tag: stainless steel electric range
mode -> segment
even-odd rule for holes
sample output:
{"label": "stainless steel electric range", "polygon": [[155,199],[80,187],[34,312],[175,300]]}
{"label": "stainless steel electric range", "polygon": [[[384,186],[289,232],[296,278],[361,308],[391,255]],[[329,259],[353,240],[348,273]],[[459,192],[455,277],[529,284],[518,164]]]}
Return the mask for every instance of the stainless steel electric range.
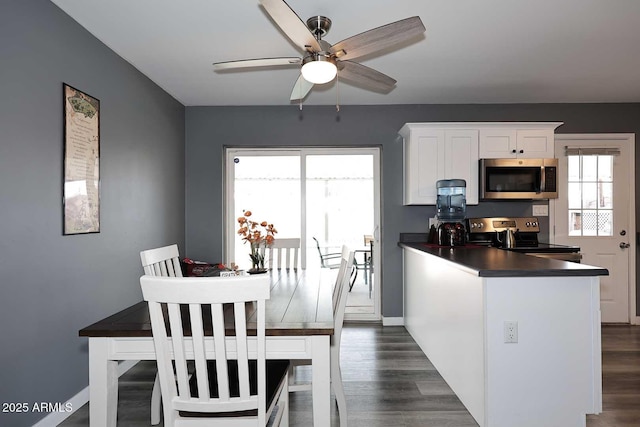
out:
{"label": "stainless steel electric range", "polygon": [[[575,262],[579,262],[582,258],[579,247],[551,244],[538,241],[538,236],[540,229],[538,217],[494,217],[492,218],[467,218],[466,223],[468,237],[468,243],[472,244],[497,247],[503,249],[535,256]],[[508,248],[505,244],[507,230],[511,230],[515,237],[515,246]]]}

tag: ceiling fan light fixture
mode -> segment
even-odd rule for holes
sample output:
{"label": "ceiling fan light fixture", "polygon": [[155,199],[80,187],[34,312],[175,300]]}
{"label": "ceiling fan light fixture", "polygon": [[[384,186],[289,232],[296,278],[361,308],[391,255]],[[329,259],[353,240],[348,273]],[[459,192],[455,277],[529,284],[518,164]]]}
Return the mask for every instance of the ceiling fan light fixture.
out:
{"label": "ceiling fan light fixture", "polygon": [[320,84],[328,83],[334,79],[337,73],[337,67],[333,58],[320,55],[314,56],[308,56],[303,62],[301,72],[304,79],[311,83]]}

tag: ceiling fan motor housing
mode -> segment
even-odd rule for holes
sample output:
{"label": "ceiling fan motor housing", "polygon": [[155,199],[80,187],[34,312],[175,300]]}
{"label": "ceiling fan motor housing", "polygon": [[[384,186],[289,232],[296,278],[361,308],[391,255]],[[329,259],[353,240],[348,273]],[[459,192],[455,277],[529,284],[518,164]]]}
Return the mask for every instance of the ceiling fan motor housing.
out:
{"label": "ceiling fan motor housing", "polygon": [[335,58],[328,52],[309,52],[302,60],[302,65],[306,64],[313,61],[318,61],[329,62],[337,66]]}
{"label": "ceiling fan motor housing", "polygon": [[331,21],[329,18],[322,16],[315,16],[308,19],[306,23],[310,31],[315,35],[317,39],[324,37],[328,32],[331,27]]}

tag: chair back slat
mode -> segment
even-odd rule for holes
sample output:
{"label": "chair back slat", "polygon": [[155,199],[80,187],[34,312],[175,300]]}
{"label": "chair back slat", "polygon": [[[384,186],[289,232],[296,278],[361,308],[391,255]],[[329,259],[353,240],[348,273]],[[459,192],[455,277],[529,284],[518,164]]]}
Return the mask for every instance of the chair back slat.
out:
{"label": "chair back slat", "polygon": [[[170,423],[181,418],[179,411],[212,413],[253,410],[258,410],[258,419],[264,426],[266,409],[265,396],[266,389],[265,354],[265,301],[270,295],[270,276],[246,276],[226,278],[214,277],[191,278],[171,277],[161,277],[146,275],[140,279],[144,299],[148,302],[158,363],[165,417]],[[257,307],[255,313],[257,324],[257,346],[249,345],[245,303],[254,303]],[[227,361],[237,359],[240,396],[232,395]],[[252,395],[249,380],[249,359],[257,359],[258,395]],[[207,360],[216,359],[217,398],[211,395]],[[187,361],[194,361],[195,375],[198,397],[192,396],[187,369]],[[234,334],[225,335],[230,326],[225,324],[226,303],[233,303]],[[213,338],[204,332],[210,319]],[[171,338],[167,339],[165,322],[169,324]],[[203,319],[202,312],[207,313],[210,308],[211,318]],[[188,304],[188,319],[183,313],[185,309]]]}
{"label": "chair back slat", "polygon": [[280,269],[284,268],[288,269],[292,268],[297,269],[298,265],[299,253],[301,238],[276,238],[272,244],[268,246],[268,253],[267,255],[268,267],[272,269],[275,268]]}
{"label": "chair back slat", "polygon": [[217,367],[217,377],[219,400],[223,402],[228,402],[231,396],[230,396],[228,375],[227,352],[223,307],[221,304],[216,304],[211,307],[213,326],[214,348],[216,353]]}
{"label": "chair back slat", "polygon": [[180,264],[178,248],[176,244],[168,246],[142,251],[140,253],[141,260],[145,275],[169,277],[183,277],[182,270]]}
{"label": "chair back slat", "polygon": [[348,262],[349,252],[349,248],[345,245],[342,246],[339,268],[336,276],[335,283],[333,289],[332,300],[333,308],[334,314],[338,304],[342,289],[341,288],[342,279],[349,266]]}
{"label": "chair back slat", "polygon": [[234,303],[234,313],[236,329],[236,335],[235,337],[237,349],[237,356],[239,383],[239,393],[240,397],[245,399],[250,396],[249,381],[249,369],[248,348],[246,328],[245,303]]}
{"label": "chair back slat", "polygon": [[[169,354],[169,344],[167,336],[166,329],[163,327],[154,329],[154,343],[156,346],[156,357],[159,368],[159,375],[173,376],[173,368],[171,364],[171,360]],[[161,304],[157,303],[158,304],[149,304],[149,309],[150,319],[152,324],[160,324],[164,325],[165,320]],[[167,385],[170,389],[170,395],[177,395],[176,385],[175,381],[170,381]],[[158,350],[158,346],[162,347],[160,352]]]}
{"label": "chair back slat", "polygon": [[332,298],[334,323],[334,334],[333,339],[339,342],[345,313],[347,296],[353,268],[355,268],[354,263],[355,252],[350,250],[348,246],[342,246],[342,252],[340,266],[334,287]]}
{"label": "chair back slat", "polygon": [[[197,372],[204,373],[208,373],[204,337],[204,328],[201,308],[201,304],[189,304],[189,313],[191,336],[193,347],[193,357]],[[197,375],[196,380],[198,395],[198,399],[205,402],[209,400],[210,396],[209,387],[208,375]]]}
{"label": "chair back slat", "polygon": [[178,385],[178,394],[184,394],[189,389],[187,375],[187,366],[184,344],[184,336],[182,328],[180,306],[177,304],[167,304],[168,313],[170,325],[172,349],[174,353],[175,367],[177,373]]}

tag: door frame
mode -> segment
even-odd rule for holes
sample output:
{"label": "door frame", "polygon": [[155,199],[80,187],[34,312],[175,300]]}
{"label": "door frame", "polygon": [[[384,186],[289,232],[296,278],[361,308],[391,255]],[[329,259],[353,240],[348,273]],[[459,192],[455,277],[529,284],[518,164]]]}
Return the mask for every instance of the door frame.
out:
{"label": "door frame", "polygon": [[[635,181],[636,177],[635,168],[635,134],[631,133],[604,133],[602,134],[555,134],[555,144],[566,144],[569,142],[579,140],[591,141],[604,140],[613,140],[627,143],[630,151],[628,162],[629,169],[632,176],[630,183],[628,211],[629,223],[629,235],[632,236],[633,244],[628,248],[629,258],[628,296],[629,314],[629,320],[632,325],[640,325],[640,316],[637,315],[636,310],[637,280],[636,282],[636,255],[637,250],[636,223],[635,188]],[[550,198],[549,203],[549,241],[555,244],[555,217],[556,201]]]}
{"label": "door frame", "polygon": [[[223,216],[224,225],[223,242],[223,257],[227,262],[234,249],[234,241],[229,237],[235,235],[236,224],[235,220],[236,214],[228,200],[233,188],[232,184],[235,178],[233,168],[228,167],[234,156],[240,153],[253,156],[286,155],[296,155],[303,159],[310,155],[373,155],[374,191],[374,244],[376,248],[373,252],[373,263],[375,271],[375,285],[373,289],[373,313],[360,314],[350,313],[345,313],[345,320],[378,321],[382,320],[381,309],[382,268],[381,257],[383,243],[381,230],[382,194],[381,190],[382,174],[382,146],[308,146],[274,147],[253,146],[249,147],[224,146],[224,152],[223,183],[224,187],[223,200],[224,209]],[[306,162],[301,160],[301,242],[307,242],[306,229],[306,187],[304,181],[306,174]],[[301,245],[301,268],[305,268],[306,252],[306,245]]]}

